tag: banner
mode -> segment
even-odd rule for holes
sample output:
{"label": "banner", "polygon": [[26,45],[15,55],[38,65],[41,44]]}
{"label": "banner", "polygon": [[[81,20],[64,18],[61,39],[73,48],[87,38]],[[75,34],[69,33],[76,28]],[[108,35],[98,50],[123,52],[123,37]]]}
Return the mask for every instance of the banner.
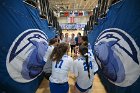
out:
{"label": "banner", "polygon": [[60,12],[60,17],[64,17],[64,15],[65,17],[64,12]]}
{"label": "banner", "polygon": [[70,23],[74,23],[74,17],[70,17]]}
{"label": "banner", "polygon": [[[140,91],[140,87],[139,89],[140,83],[140,30],[140,11],[139,13],[140,7],[140,1],[138,0],[119,0],[121,1],[115,4],[110,7],[106,17],[104,20],[99,20],[103,23],[101,25],[99,21],[99,25],[94,28],[93,32],[89,33],[89,42],[90,40],[92,46],[94,46],[94,52],[95,58],[100,68],[100,72],[99,75],[103,84],[104,85],[107,92],[108,93],[139,93]],[[97,34],[93,37],[93,33]]]}
{"label": "banner", "polygon": [[81,10],[78,14],[79,16],[83,16],[83,12]]}
{"label": "banner", "polygon": [[64,16],[66,17],[69,16],[69,12],[64,12]]}
{"label": "banner", "polygon": [[23,0],[1,0],[0,5],[0,56],[0,92],[3,93],[35,93],[40,83],[43,78],[41,75],[42,71],[42,68],[44,64],[44,59],[45,51],[47,51],[48,41],[49,39],[54,37],[55,36],[55,32],[48,28],[48,24],[47,20],[43,19],[41,19],[39,15],[39,11],[31,6],[30,6],[23,2]]}
{"label": "banner", "polygon": [[76,30],[77,29],[81,29],[85,27],[85,24],[60,24],[61,28],[64,29],[69,29],[67,30],[71,29]]}

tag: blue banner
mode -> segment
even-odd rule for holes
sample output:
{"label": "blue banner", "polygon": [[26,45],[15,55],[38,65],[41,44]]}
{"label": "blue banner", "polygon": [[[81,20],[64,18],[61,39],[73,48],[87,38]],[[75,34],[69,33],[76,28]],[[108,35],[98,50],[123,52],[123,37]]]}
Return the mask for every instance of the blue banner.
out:
{"label": "blue banner", "polygon": [[107,93],[139,93],[140,91],[140,87],[139,89],[140,83],[140,30],[140,5],[140,1],[138,0],[119,0],[121,1],[115,4],[110,7],[106,17],[101,26],[100,23],[93,31],[92,33],[95,33],[95,37],[94,34],[91,35],[89,40],[94,48],[95,59],[99,65],[100,69],[100,77],[102,82],[106,89]]}
{"label": "blue banner", "polygon": [[45,54],[44,50],[45,51],[47,50],[48,42],[49,39],[54,37],[55,35],[54,29],[49,29],[47,20],[43,19],[41,19],[39,15],[39,11],[37,9],[30,6],[24,3],[23,0],[0,0],[0,92],[4,91],[4,93],[35,93],[35,92],[43,78],[41,75],[42,69],[44,64],[43,57]]}

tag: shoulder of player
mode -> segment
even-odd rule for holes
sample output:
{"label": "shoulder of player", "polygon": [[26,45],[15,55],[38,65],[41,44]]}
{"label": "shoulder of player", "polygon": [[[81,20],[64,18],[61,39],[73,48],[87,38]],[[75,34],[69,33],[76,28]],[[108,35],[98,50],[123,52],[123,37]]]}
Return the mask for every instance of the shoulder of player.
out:
{"label": "shoulder of player", "polygon": [[73,61],[79,63],[84,60],[84,59],[80,57],[75,60]]}
{"label": "shoulder of player", "polygon": [[88,56],[88,59],[95,60],[94,57],[95,56]]}
{"label": "shoulder of player", "polygon": [[88,60],[94,62],[95,62],[95,60],[94,56],[89,56]]}
{"label": "shoulder of player", "polygon": [[68,55],[68,59],[73,61],[73,58],[69,56]]}
{"label": "shoulder of player", "polygon": [[72,57],[68,56],[69,55],[64,55],[63,58],[65,58],[69,60],[73,60]]}
{"label": "shoulder of player", "polygon": [[54,48],[55,47],[51,45],[47,47],[49,48],[47,49],[53,50]]}

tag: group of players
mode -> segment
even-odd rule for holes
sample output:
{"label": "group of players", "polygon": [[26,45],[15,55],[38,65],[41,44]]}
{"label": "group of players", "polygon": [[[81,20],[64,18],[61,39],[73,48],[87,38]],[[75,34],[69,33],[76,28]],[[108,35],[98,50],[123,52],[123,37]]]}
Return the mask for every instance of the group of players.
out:
{"label": "group of players", "polygon": [[[73,73],[76,78],[75,83],[74,93],[90,93],[92,92],[92,88],[94,76],[98,69],[98,67],[94,59],[94,57],[91,49],[88,43],[88,41],[87,36],[81,36],[81,34],[79,32],[76,38],[75,38],[74,34],[72,34],[70,39],[68,36],[68,33],[66,33],[64,38],[63,33],[60,37],[60,40],[57,36],[57,38],[54,38],[49,41],[49,45],[48,49],[44,58],[45,61],[46,59],[46,63],[43,69],[44,73],[44,75],[50,82],[49,84],[51,93],[68,93],[69,90],[68,77],[69,72]],[[71,45],[71,56],[68,55],[68,54],[70,47]],[[72,58],[72,52],[74,49],[74,55]]]}

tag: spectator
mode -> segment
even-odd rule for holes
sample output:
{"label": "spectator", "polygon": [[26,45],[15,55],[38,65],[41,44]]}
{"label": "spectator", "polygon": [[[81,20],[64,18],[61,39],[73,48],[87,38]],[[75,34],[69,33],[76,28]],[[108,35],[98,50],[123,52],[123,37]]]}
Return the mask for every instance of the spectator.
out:
{"label": "spectator", "polygon": [[71,57],[72,55],[73,50],[75,54],[75,48],[74,50],[76,42],[75,41],[75,37],[74,39],[75,35],[73,32],[71,35],[70,43],[71,49]]}

